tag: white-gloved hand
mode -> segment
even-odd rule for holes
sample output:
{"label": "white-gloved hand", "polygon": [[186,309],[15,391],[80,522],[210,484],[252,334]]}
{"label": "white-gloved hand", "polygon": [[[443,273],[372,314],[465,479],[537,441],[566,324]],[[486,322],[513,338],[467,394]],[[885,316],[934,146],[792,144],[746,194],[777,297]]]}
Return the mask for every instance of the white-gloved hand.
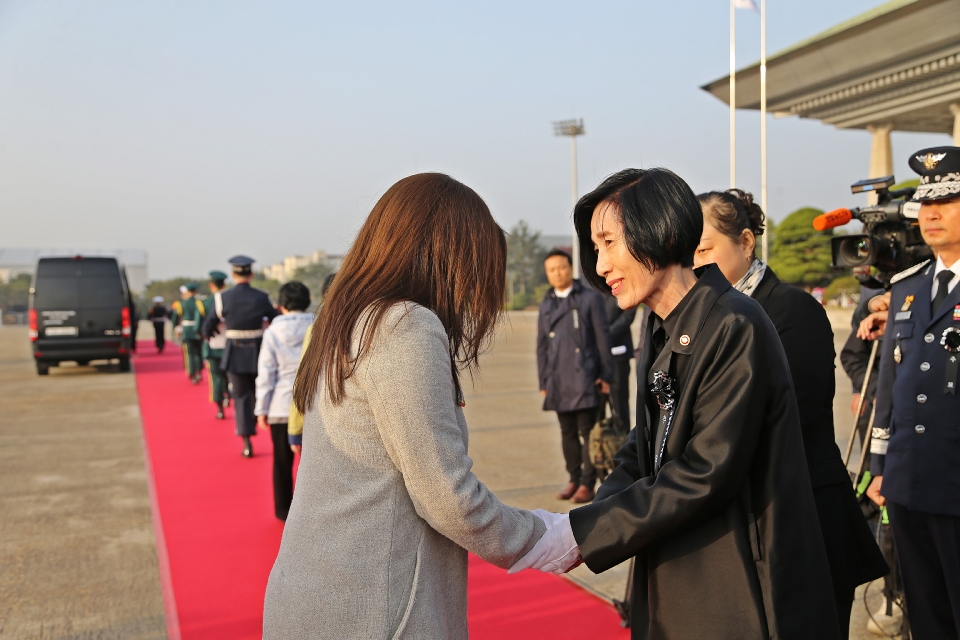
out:
{"label": "white-gloved hand", "polygon": [[568,514],[557,514],[538,509],[532,512],[542,519],[546,525],[547,529],[543,536],[529,552],[509,569],[508,573],[513,574],[528,568],[561,574],[565,573],[578,564],[580,560],[579,550],[572,532]]}

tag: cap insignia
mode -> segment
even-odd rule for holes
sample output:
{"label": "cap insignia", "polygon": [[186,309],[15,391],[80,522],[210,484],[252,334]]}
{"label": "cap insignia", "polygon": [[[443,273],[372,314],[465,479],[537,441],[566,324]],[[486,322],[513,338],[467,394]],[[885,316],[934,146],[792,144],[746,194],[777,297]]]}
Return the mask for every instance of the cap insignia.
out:
{"label": "cap insignia", "polygon": [[935,169],[937,165],[946,155],[946,153],[932,154],[934,153],[928,153],[922,156],[918,155],[916,159],[923,164],[927,171]]}

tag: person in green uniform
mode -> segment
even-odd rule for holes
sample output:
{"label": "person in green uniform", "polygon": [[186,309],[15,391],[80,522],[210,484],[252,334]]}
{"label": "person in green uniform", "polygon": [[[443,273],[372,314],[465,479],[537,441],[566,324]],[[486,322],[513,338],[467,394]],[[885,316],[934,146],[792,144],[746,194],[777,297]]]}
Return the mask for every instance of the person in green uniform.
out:
{"label": "person in green uniform", "polygon": [[[203,344],[203,357],[207,364],[208,380],[210,391],[210,399],[217,407],[217,419],[224,419],[224,408],[229,405],[228,383],[225,372],[220,368],[223,351],[226,344],[225,330],[221,321],[217,335],[203,336],[205,340]],[[207,314],[216,314],[219,318],[222,308],[221,293],[227,289],[226,284],[227,274],[220,271],[209,271],[210,280],[208,284],[212,297],[212,303],[208,299]]]}
{"label": "person in green uniform", "polygon": [[186,284],[182,293],[182,299],[173,305],[173,322],[175,330],[183,345],[185,360],[188,376],[193,384],[198,384],[202,377],[202,341],[200,332],[205,312],[203,302],[196,298],[197,283]]}

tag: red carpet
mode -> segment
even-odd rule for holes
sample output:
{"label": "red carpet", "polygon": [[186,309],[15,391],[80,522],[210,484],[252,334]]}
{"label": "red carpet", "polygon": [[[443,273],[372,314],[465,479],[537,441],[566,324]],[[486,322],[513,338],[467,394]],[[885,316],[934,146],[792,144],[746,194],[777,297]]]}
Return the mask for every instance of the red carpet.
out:
{"label": "red carpet", "polygon": [[[224,421],[215,420],[215,408],[208,400],[207,376],[199,386],[190,385],[183,368],[183,358],[174,344],[162,355],[156,355],[154,345],[141,342],[135,366],[169,636],[173,640],[236,640],[260,637],[264,589],[281,539],[282,524],[273,517],[271,476],[272,446],[266,432],[253,438],[255,458],[242,459],[240,439],[233,435],[232,408]],[[619,628],[617,615],[610,606],[558,577],[529,571],[513,576],[471,555],[469,581],[469,626],[473,640],[510,640],[514,638],[575,638],[579,640],[629,638],[629,632]]]}

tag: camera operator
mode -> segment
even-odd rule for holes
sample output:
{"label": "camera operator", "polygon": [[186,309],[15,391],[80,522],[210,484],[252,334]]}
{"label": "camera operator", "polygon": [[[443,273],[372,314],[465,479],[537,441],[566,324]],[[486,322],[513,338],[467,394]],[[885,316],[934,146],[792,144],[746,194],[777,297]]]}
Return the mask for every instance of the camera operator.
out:
{"label": "camera operator", "polygon": [[[917,220],[924,240],[938,255],[893,277],[888,312],[881,311],[866,317],[857,334],[863,339],[875,339],[884,333],[875,425],[871,447],[873,480],[867,494],[878,504],[887,506],[900,563],[906,604],[914,640],[960,638],[960,473],[960,397],[956,393],[960,340],[960,211],[960,147],[938,147],[920,151],[910,158],[910,167],[922,177],[913,199],[922,203]],[[885,301],[875,297],[878,307]]]}

